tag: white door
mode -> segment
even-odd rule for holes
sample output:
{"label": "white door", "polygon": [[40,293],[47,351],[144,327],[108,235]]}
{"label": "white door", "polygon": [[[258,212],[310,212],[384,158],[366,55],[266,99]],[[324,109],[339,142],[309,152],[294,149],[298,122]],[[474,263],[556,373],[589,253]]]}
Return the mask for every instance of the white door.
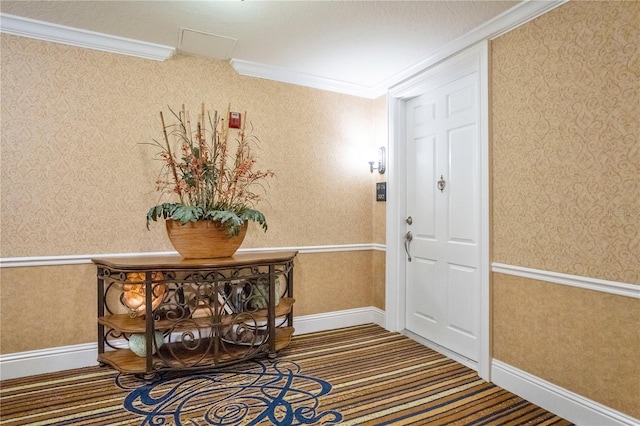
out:
{"label": "white door", "polygon": [[481,280],[480,267],[481,258],[480,231],[480,126],[478,69],[441,75],[425,86],[429,91],[406,102],[407,132],[407,214],[412,217],[405,229],[413,235],[406,247],[410,253],[411,262],[406,255],[406,329],[475,362],[479,362],[479,348]]}

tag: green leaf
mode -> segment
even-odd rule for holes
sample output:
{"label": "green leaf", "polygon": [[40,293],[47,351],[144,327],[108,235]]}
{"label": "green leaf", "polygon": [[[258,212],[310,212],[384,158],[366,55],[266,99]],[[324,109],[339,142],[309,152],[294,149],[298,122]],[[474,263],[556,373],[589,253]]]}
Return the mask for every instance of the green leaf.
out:
{"label": "green leaf", "polygon": [[189,222],[194,222],[200,219],[204,218],[205,212],[201,207],[197,206],[192,206],[181,204],[177,204],[170,217],[170,219],[177,220],[183,225]]}
{"label": "green leaf", "polygon": [[264,231],[266,232],[268,228],[265,216],[260,212],[256,210],[250,209],[245,209],[240,213],[240,218],[243,222],[247,220],[256,222],[261,225]]}
{"label": "green leaf", "polygon": [[175,204],[169,203],[162,203],[164,204],[157,205],[153,207],[148,211],[147,216],[147,221],[146,226],[149,231],[149,225],[151,220],[156,221],[161,217],[165,219],[170,216],[175,208]]}
{"label": "green leaf", "polygon": [[207,212],[205,216],[206,219],[214,221],[219,221],[227,230],[230,236],[235,236],[239,234],[241,226],[244,222],[235,212],[227,210],[213,210]]}
{"label": "green leaf", "polygon": [[236,236],[240,233],[240,229],[246,221],[254,221],[261,225],[265,232],[267,229],[267,223],[265,217],[261,212],[251,209],[240,209],[239,211],[229,210],[207,210],[200,206],[193,206],[180,203],[165,203],[155,206],[150,209],[147,214],[147,229],[149,230],[150,221],[156,221],[160,218],[177,220],[183,225],[189,222],[194,222],[200,220],[208,220],[220,222],[227,230],[230,236]]}

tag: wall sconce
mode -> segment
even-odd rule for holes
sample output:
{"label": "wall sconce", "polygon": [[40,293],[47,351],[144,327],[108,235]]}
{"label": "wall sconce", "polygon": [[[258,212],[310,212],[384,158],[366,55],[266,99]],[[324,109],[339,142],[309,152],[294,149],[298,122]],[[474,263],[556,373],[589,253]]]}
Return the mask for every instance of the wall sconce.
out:
{"label": "wall sconce", "polygon": [[386,169],[386,151],[384,146],[381,146],[378,150],[378,158],[377,167],[374,167],[375,161],[370,161],[368,162],[370,166],[370,171],[372,174],[374,170],[378,170],[378,173],[383,174],[385,173]]}

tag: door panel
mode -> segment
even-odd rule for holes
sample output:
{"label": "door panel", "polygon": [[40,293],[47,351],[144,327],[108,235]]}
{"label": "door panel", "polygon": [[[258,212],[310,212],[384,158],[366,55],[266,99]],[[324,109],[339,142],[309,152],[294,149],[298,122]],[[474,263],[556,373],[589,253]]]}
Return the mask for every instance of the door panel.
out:
{"label": "door panel", "polygon": [[449,194],[449,241],[475,242],[477,227],[474,219],[477,215],[475,209],[477,205],[477,183],[474,178],[477,172],[475,165],[477,161],[477,147],[474,143],[474,137],[476,130],[474,124],[455,129],[449,132],[449,185],[451,190]]}
{"label": "door panel", "polygon": [[[410,248],[412,259],[406,266],[406,328],[419,335],[474,361],[478,361],[479,347],[478,336],[479,328],[480,280],[478,269],[480,256],[479,237],[479,217],[480,212],[479,175],[478,93],[477,71],[438,85],[431,90],[407,102],[407,211],[414,221],[407,228],[413,235]],[[446,183],[442,190],[437,186],[441,176]]]}
{"label": "door panel", "polygon": [[415,237],[420,239],[425,238],[435,239],[436,235],[436,221],[435,210],[432,208],[435,202],[436,188],[435,164],[428,159],[435,158],[436,139],[434,135],[417,139],[415,145],[415,157],[417,161],[415,173],[415,178],[417,182],[425,182],[418,192],[419,196],[415,201],[415,209],[416,213],[420,214],[421,219],[417,225],[413,230]]}
{"label": "door panel", "polygon": [[[432,323],[437,323],[440,316],[438,313],[439,308],[435,302],[437,299],[435,292],[437,289],[435,286],[425,285],[419,287],[414,295],[417,300],[423,300],[426,302],[417,306],[416,313],[422,317],[427,319]],[[435,277],[436,273],[436,262],[432,260],[419,258],[416,261],[416,268],[419,269],[419,275],[427,277]]]}
{"label": "door panel", "polygon": [[459,113],[472,111],[474,104],[474,88],[469,86],[464,86],[467,82],[462,82],[463,86],[452,86],[453,91],[447,95],[447,116],[450,117]]}
{"label": "door panel", "polygon": [[447,336],[448,340],[448,347],[455,352],[462,354],[469,354],[476,350],[478,330],[478,317],[479,313],[476,292],[474,291],[477,286],[478,270],[475,268],[452,264],[448,264],[448,314],[448,332]]}

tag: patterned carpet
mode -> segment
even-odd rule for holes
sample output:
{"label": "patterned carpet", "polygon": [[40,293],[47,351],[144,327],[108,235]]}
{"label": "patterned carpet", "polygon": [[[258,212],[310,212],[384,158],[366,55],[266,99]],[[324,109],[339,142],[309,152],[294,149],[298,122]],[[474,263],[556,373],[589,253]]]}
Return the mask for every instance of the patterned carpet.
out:
{"label": "patterned carpet", "polygon": [[479,379],[473,371],[397,333],[390,333],[375,325],[364,325],[342,329],[296,336],[274,362],[260,359],[219,370],[186,375],[165,375],[148,384],[130,375],[119,374],[109,367],[91,367],[0,382],[0,424],[5,425],[224,425],[535,425],[570,425],[570,423],[494,385]]}

